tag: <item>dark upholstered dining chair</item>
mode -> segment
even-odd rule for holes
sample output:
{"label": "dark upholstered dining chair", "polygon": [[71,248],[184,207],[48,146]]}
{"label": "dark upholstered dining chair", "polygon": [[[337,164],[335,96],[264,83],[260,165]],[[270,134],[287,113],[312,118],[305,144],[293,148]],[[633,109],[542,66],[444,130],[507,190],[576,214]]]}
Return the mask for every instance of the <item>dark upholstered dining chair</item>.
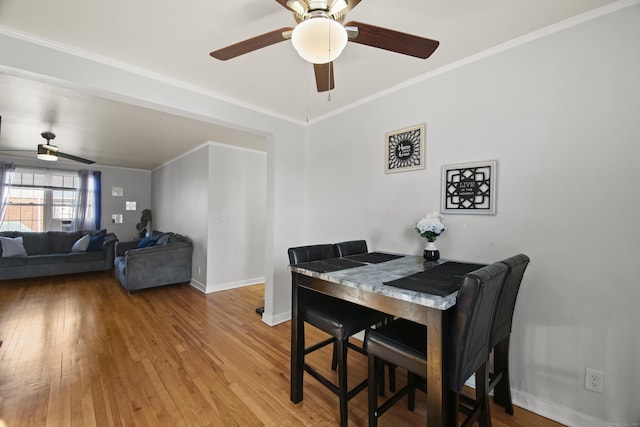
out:
{"label": "dark upholstered dining chair", "polygon": [[509,272],[504,286],[498,299],[490,339],[490,347],[493,351],[494,359],[494,373],[490,376],[489,391],[494,391],[494,402],[504,407],[508,414],[513,415],[513,407],[511,393],[509,367],[509,347],[513,316],[517,297],[524,273],[530,261],[529,257],[523,254],[519,254],[501,261],[509,267]]}
{"label": "dark upholstered dining chair", "polygon": [[365,240],[353,240],[336,243],[334,244],[335,252],[337,257],[346,257],[352,255],[363,254],[368,252],[367,244]]}
{"label": "dark upholstered dining chair", "polygon": [[[476,373],[476,406],[461,425],[467,426],[478,420],[483,427],[487,427],[491,425],[488,397],[488,366],[491,325],[498,295],[504,284],[509,268],[503,263],[495,263],[467,274],[461,285],[452,317],[443,357],[446,361],[445,383],[449,394],[447,411],[448,425],[458,425],[458,410],[460,406],[460,393],[465,382],[472,374]],[[413,410],[415,387],[415,376],[424,377],[427,368],[426,351],[427,327],[402,319],[398,319],[378,329],[368,331],[365,341],[365,348],[369,354],[369,375],[368,400],[369,426],[376,426],[378,418],[405,395],[409,394],[409,409]],[[408,371],[409,384],[396,393],[379,407],[376,383],[381,361],[389,362]]]}
{"label": "dark upholstered dining chair", "polygon": [[[299,299],[298,310],[304,321],[329,334],[330,338],[304,349],[303,362],[304,370],[339,397],[340,415],[340,425],[344,427],[348,426],[348,401],[358,393],[366,388],[367,378],[349,391],[347,381],[347,349],[351,348],[366,355],[363,349],[349,342],[351,336],[384,320],[384,314],[374,310],[332,297],[321,294],[309,289],[299,288],[297,292],[303,292]],[[334,359],[337,355],[338,384],[336,385],[304,361],[304,355],[321,348],[332,343],[334,344]],[[336,257],[333,244],[324,244],[292,248],[288,249],[289,260],[292,265],[312,261]],[[297,286],[294,280],[291,286]],[[302,334],[304,338],[304,326]]]}
{"label": "dark upholstered dining chair", "polygon": [[[339,257],[345,257],[353,255],[364,254],[368,253],[368,248],[366,240],[352,240],[334,243],[335,254]],[[396,389],[395,370],[395,366],[387,363],[388,369],[390,391],[394,393]],[[378,378],[379,392],[381,396],[384,396],[385,384],[384,367],[380,367],[380,375]],[[385,318],[385,324],[393,320],[393,316],[387,315]]]}

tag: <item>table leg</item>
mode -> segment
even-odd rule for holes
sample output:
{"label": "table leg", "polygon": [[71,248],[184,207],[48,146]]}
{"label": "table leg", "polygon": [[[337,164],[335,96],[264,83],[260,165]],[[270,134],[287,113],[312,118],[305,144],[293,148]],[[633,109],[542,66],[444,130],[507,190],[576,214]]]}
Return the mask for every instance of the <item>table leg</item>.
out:
{"label": "table leg", "polygon": [[303,319],[299,314],[300,298],[300,294],[298,286],[298,273],[292,273],[292,287],[291,328],[291,351],[290,355],[291,359],[290,386],[290,400],[295,403],[299,403],[303,398],[303,381],[304,359],[304,330]]}
{"label": "table leg", "polygon": [[443,357],[443,353],[446,334],[444,318],[445,311],[434,309],[428,309],[427,316],[427,427],[442,426],[447,426],[447,419],[446,404],[447,397],[445,379],[445,366]]}

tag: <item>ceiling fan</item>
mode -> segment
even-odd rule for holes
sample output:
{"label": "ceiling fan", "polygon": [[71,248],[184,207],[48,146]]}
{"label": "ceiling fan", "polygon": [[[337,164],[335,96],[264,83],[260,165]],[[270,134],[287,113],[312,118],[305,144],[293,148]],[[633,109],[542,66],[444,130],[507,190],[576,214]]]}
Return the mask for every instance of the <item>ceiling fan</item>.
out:
{"label": "ceiling fan", "polygon": [[347,14],[359,4],[361,0],[276,0],[279,4],[293,12],[297,25],[293,27],[284,27],[234,44],[211,52],[211,56],[220,60],[226,60],[290,39],[299,55],[314,65],[317,91],[324,92],[334,88],[333,62],[340,54],[348,41],[419,58],[426,59],[437,49],[439,42],[434,40],[354,21],[343,23]]}
{"label": "ceiling fan", "polygon": [[[65,153],[60,151],[58,147],[51,144],[50,141],[56,137],[54,133],[47,131],[40,134],[46,140],[46,144],[37,144],[37,158],[41,160],[52,161],[57,161],[59,157],[87,164],[93,164],[95,161]],[[4,149],[0,148],[0,152],[12,152],[27,151],[32,152],[32,150],[14,149]]]}

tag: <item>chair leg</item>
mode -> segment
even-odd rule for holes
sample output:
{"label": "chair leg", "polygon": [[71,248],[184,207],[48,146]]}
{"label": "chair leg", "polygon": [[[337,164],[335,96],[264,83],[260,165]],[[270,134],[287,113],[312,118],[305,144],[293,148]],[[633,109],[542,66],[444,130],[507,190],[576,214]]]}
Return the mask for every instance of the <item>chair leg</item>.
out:
{"label": "chair leg", "polygon": [[488,390],[488,383],[489,379],[487,363],[484,363],[476,372],[476,400],[480,406],[479,423],[481,427],[491,427],[491,417]]}
{"label": "chair leg", "polygon": [[384,375],[384,364],[381,364],[379,359],[376,358],[373,354],[369,354],[368,357],[368,423],[369,427],[377,427],[377,415],[376,417],[377,407],[378,380],[380,373],[380,366],[382,366],[382,375]]}
{"label": "chair leg", "polygon": [[337,345],[335,342],[333,346],[332,358],[331,369],[334,371],[336,371],[338,364],[338,350]]}
{"label": "chair leg", "polygon": [[388,364],[389,382],[389,387],[391,392],[395,392],[396,390],[396,374],[395,376],[396,370],[396,366],[390,363]]}
{"label": "chair leg", "polygon": [[416,379],[415,375],[411,372],[407,372],[408,388],[408,408],[411,412],[415,410],[415,397],[416,383]]}
{"label": "chair leg", "polygon": [[458,410],[460,403],[459,397],[459,393],[454,392],[448,389],[446,391],[447,395],[446,404],[446,408],[448,424],[450,426],[459,426]]}
{"label": "chair leg", "polygon": [[513,415],[513,407],[511,393],[509,369],[509,349],[510,337],[508,336],[497,344],[494,349],[494,369],[496,373],[501,373],[501,377],[494,389],[494,403],[504,406],[506,414]]}
{"label": "chair leg", "polygon": [[335,345],[337,349],[338,357],[338,380],[339,394],[340,416],[340,423],[341,427],[348,427],[348,395],[347,372],[347,341],[336,340]]}
{"label": "chair leg", "polygon": [[375,358],[375,367],[377,375],[376,374],[376,379],[378,383],[378,390],[379,396],[385,397],[385,373],[384,369],[386,362],[380,359]]}

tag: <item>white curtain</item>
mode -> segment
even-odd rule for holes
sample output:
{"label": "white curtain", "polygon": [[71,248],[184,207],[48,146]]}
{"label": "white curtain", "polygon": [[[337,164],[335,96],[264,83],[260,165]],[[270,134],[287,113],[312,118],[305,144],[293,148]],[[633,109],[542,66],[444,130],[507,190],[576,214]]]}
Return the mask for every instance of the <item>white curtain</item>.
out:
{"label": "white curtain", "polygon": [[94,174],[88,170],[84,169],[78,172],[79,178],[79,184],[77,190],[76,204],[75,204],[73,217],[74,221],[72,227],[73,230],[92,230],[96,229],[95,218],[95,209],[96,205],[95,200],[95,185]]}
{"label": "white curtain", "polygon": [[10,190],[15,170],[15,166],[14,164],[2,162],[0,160],[0,226],[1,228],[4,216],[8,203]]}

